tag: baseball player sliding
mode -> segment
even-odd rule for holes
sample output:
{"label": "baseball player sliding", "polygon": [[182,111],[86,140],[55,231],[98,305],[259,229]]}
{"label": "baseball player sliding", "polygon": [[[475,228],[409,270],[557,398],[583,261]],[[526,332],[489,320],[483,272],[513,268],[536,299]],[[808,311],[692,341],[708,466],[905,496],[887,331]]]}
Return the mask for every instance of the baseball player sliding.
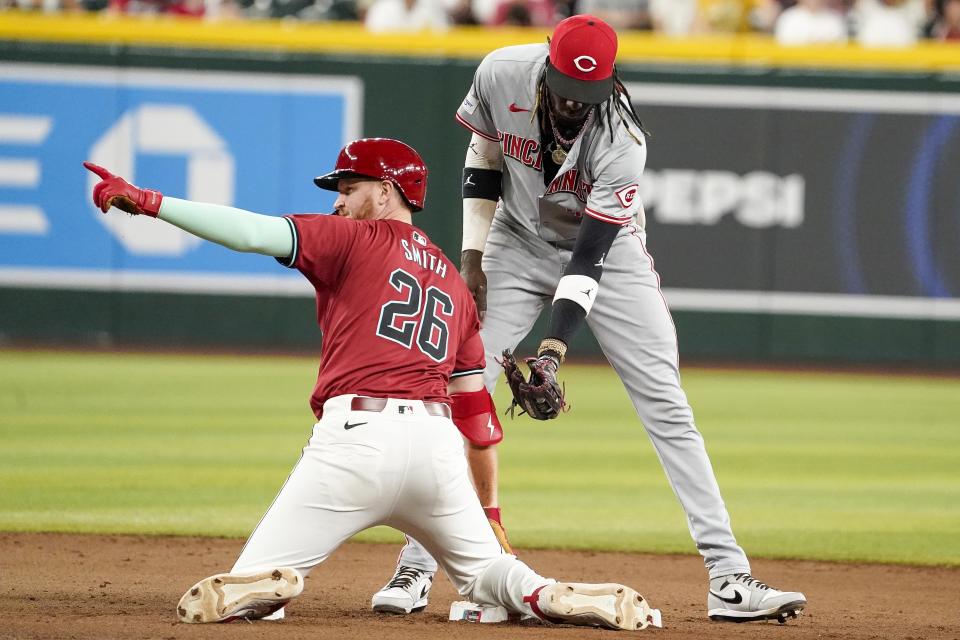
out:
{"label": "baseball player sliding", "polygon": [[305,577],[351,535],[374,525],[389,525],[417,537],[438,561],[460,594],[470,600],[547,621],[641,630],[659,616],[632,588],[616,584],[559,583],[541,576],[502,549],[487,521],[470,481],[459,430],[468,433],[489,424],[494,407],[482,381],[484,358],[476,309],[470,293],[450,261],[412,222],[412,214],[424,206],[427,171],[419,155],[409,146],[391,139],[362,139],[349,144],[340,152],[334,171],[314,180],[320,188],[338,191],[334,215],[265,216],[238,209],[171,198],[134,186],[97,165],[84,164],[101,179],[93,188],[93,202],[105,213],[113,206],[132,214],[156,217],[200,237],[238,251],[264,254],[300,271],[316,289],[318,323],[323,334],[321,366],[310,404],[318,420],[298,463],[246,543],[231,571],[200,580],[183,595],[176,609],[182,622],[199,623],[261,618],[274,614],[303,590]]}
{"label": "baseball player sliding", "polygon": [[[482,321],[481,335],[486,351],[485,385],[492,391],[504,361],[515,403],[536,419],[555,418],[565,405],[556,376],[571,337],[586,321],[624,384],[687,517],[689,529],[709,573],[707,612],[712,620],[743,621],[794,617],[807,603],[802,593],[778,591],[751,577],[749,560],[735,539],[708,455],[680,382],[676,334],[646,242],[644,211],[637,192],[646,157],[645,131],[616,72],[617,35],[599,18],[580,14],[559,23],[548,43],[515,46],[494,50],[481,63],[455,118],[472,133],[463,174],[463,249],[460,270],[476,300]],[[510,352],[529,331],[546,303],[552,302],[551,324],[525,379]],[[496,508],[496,449],[489,446],[470,457],[481,503]],[[401,553],[398,572],[415,570],[426,576],[435,565],[414,540]],[[426,606],[426,594],[418,592],[417,607]]]}

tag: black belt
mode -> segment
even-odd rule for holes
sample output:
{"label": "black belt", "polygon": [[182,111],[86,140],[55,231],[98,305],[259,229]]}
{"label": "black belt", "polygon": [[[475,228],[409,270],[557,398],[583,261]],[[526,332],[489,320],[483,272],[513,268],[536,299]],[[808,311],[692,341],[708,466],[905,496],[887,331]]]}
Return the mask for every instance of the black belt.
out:
{"label": "black belt", "polygon": [[[387,407],[388,399],[384,398],[380,398],[357,396],[351,400],[351,411],[381,412]],[[433,416],[444,417],[450,419],[452,415],[449,406],[443,403],[422,401],[422,404],[428,414]],[[397,405],[399,413],[404,413],[402,401]]]}

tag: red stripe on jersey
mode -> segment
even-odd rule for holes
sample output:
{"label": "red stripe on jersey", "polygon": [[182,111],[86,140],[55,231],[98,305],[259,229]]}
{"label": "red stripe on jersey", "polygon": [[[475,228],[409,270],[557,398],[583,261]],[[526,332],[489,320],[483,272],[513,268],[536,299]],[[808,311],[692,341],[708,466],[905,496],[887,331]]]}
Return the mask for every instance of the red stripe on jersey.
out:
{"label": "red stripe on jersey", "polygon": [[461,125],[482,137],[495,142],[499,142],[499,138],[491,136],[477,129],[469,123],[462,118],[459,113],[455,114],[455,118]]}
{"label": "red stripe on jersey", "polygon": [[623,226],[631,222],[633,217],[628,217],[626,218],[613,216],[596,211],[589,208],[585,208],[586,215],[604,222],[615,224]]}

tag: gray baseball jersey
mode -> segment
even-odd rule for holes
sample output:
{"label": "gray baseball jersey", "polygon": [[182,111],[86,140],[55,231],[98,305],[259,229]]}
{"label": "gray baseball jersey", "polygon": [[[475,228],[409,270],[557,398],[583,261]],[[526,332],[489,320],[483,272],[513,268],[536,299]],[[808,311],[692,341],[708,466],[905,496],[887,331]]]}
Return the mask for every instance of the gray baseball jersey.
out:
{"label": "gray baseball jersey", "polygon": [[612,110],[613,135],[607,121],[592,121],[571,148],[556,177],[545,185],[539,123],[535,118],[537,85],[548,56],[547,45],[524,45],[495,50],[479,66],[472,86],[455,117],[475,134],[499,142],[504,155],[501,205],[493,221],[483,254],[483,269],[487,277],[487,311],[480,331],[487,357],[485,380],[491,390],[502,371],[496,360],[504,348],[514,349],[552,298],[569,263],[582,216],[587,215],[622,227],[603,261],[602,282],[586,322],[626,388],[663,465],[666,474],[686,513],[689,529],[712,577],[749,571],[749,562],[735,539],[707,452],[680,383],[676,334],[646,242],[642,204],[637,194],[647,150],[641,133],[628,115]]}
{"label": "gray baseball jersey", "polygon": [[[545,66],[548,50],[546,43],[502,48],[490,53],[478,67],[470,91],[456,113],[457,120],[476,134],[499,143],[504,154],[502,212],[508,222],[538,235],[547,242],[569,244],[576,238],[582,216],[587,215],[616,224],[633,223],[642,230],[645,223],[643,209],[638,195],[639,181],[646,159],[646,146],[641,144],[644,135],[631,123],[613,126],[613,141],[608,126],[595,122],[576,140],[554,179],[548,185],[544,184],[539,123],[534,118],[537,82]],[[530,202],[537,202],[537,209],[530,208]],[[612,117],[618,122],[620,118],[615,112]]]}

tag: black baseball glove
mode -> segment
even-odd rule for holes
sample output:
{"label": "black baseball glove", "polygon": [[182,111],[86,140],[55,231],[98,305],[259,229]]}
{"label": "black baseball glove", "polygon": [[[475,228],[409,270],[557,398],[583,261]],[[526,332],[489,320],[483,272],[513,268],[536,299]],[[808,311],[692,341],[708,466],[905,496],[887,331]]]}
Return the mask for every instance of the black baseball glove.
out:
{"label": "black baseball glove", "polygon": [[531,417],[537,420],[555,419],[566,408],[565,393],[556,378],[558,365],[554,359],[547,356],[539,358],[528,357],[524,360],[531,372],[527,379],[520,369],[516,359],[510,350],[504,350],[501,364],[504,369],[513,397],[509,412],[513,417],[514,408],[518,406]]}

